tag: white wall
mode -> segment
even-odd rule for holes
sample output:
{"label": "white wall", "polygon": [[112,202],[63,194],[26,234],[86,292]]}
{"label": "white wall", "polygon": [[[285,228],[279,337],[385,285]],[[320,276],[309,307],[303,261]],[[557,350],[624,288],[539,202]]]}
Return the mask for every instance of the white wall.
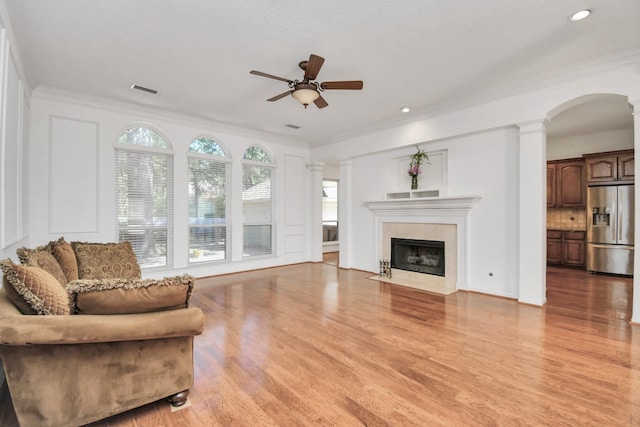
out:
{"label": "white wall", "polygon": [[[516,128],[507,128],[423,144],[419,147],[434,151],[446,148],[448,161],[448,196],[460,196],[481,195],[482,199],[476,203],[469,214],[468,225],[468,273],[470,290],[517,298],[517,252],[513,248],[517,247],[517,172],[518,154],[517,150],[518,132]],[[394,184],[404,178],[395,176],[399,171],[393,167],[392,158],[412,155],[416,147],[411,147],[358,157],[352,161],[352,172],[354,177],[353,214],[357,221],[353,221],[352,232],[355,247],[352,268],[377,272],[377,262],[375,258],[374,215],[363,203],[367,201],[383,200],[387,191],[398,191]]]}
{"label": "white wall", "polygon": [[634,145],[634,129],[619,129],[570,137],[547,139],[547,159],[552,160],[572,158],[576,158],[580,157],[584,154],[629,149],[633,149]]}
{"label": "white wall", "polygon": [[[29,193],[27,165],[29,160],[25,154],[28,149],[30,94],[22,69],[19,53],[15,50],[9,23],[4,18],[7,13],[0,13],[0,104],[1,108],[0,133],[0,258],[10,257],[16,262],[15,250],[27,242],[29,234],[28,205]],[[5,12],[3,8],[0,12]]]}
{"label": "white wall", "polygon": [[340,176],[340,172],[339,167],[338,165],[329,164],[325,164],[323,167],[323,178],[326,180],[339,180]]}
{"label": "white wall", "polygon": [[[309,260],[309,223],[306,214],[310,200],[306,190],[309,186],[307,148],[301,143],[223,127],[216,124],[134,107],[130,105],[85,98],[81,96],[47,89],[38,89],[33,93],[31,115],[30,175],[31,179],[31,245],[41,245],[62,236],[69,241],[112,241],[116,240],[114,190],[115,181],[113,144],[124,129],[133,124],[148,125],[159,131],[172,145],[174,156],[174,224],[173,267],[169,270],[142,273],[147,277],[157,277],[169,274],[188,273],[198,277],[305,261]],[[187,191],[187,150],[192,141],[198,136],[208,136],[220,142],[232,159],[230,193],[232,199],[231,208],[231,261],[205,265],[188,265]],[[276,232],[276,256],[242,261],[242,206],[241,201],[243,152],[251,145],[260,145],[273,154],[277,167],[274,177],[275,228]]]}

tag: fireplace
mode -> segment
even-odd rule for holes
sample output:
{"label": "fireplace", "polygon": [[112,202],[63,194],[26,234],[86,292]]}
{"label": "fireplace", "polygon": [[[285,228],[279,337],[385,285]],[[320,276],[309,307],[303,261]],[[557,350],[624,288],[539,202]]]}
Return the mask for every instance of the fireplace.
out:
{"label": "fireplace", "polygon": [[445,241],[422,240],[398,238],[391,238],[391,268],[414,272],[445,277]]}
{"label": "fireplace", "polygon": [[[367,206],[373,211],[375,219],[373,231],[375,237],[374,256],[376,263],[372,265],[372,271],[377,271],[377,259],[391,260],[391,238],[418,239],[445,242],[444,249],[446,262],[444,275],[440,276],[392,268],[392,279],[384,279],[389,282],[440,294],[449,295],[459,289],[467,290],[467,216],[473,205],[481,197],[477,196],[455,196],[453,197],[390,199],[366,202]],[[378,281],[380,276],[375,276],[371,278]]]}

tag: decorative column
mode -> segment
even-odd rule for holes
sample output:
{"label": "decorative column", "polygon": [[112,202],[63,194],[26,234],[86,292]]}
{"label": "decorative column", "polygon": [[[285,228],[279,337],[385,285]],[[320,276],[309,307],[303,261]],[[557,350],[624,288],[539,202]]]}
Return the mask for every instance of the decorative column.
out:
{"label": "decorative column", "polygon": [[518,301],[524,303],[541,306],[546,303],[546,133],[544,120],[530,122],[518,124],[520,129],[519,154],[519,289]]}
{"label": "decorative column", "polygon": [[352,268],[353,250],[352,210],[353,196],[353,179],[352,175],[353,167],[351,160],[342,160],[340,163],[340,190],[338,196],[338,204],[339,208],[338,215],[339,245],[339,266],[342,268]]}
{"label": "decorative column", "polygon": [[[640,273],[640,232],[634,232],[634,268],[633,291],[632,313],[631,322],[640,324],[640,279],[637,278]],[[636,153],[640,152],[640,98],[629,102],[633,107],[634,135],[634,149]],[[640,202],[638,186],[634,185],[635,195],[635,201],[634,218],[635,224],[640,224]],[[635,176],[640,178],[640,164],[634,161]]]}
{"label": "decorative column", "polygon": [[310,247],[310,256],[312,262],[322,262],[323,258],[322,218],[322,192],[323,170],[324,164],[321,162],[314,162],[309,165],[310,174],[311,198],[309,205],[312,212],[309,217],[310,235],[309,241]]}

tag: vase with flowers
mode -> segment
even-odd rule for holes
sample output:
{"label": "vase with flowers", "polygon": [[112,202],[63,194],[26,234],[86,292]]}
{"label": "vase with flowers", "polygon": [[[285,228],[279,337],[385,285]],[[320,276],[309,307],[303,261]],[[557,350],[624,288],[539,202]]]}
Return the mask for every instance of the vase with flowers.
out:
{"label": "vase with flowers", "polygon": [[423,162],[429,164],[429,158],[425,150],[421,149],[416,146],[417,152],[412,155],[408,171],[407,172],[411,177],[411,190],[415,190],[418,189],[418,176],[422,171],[420,167]]}

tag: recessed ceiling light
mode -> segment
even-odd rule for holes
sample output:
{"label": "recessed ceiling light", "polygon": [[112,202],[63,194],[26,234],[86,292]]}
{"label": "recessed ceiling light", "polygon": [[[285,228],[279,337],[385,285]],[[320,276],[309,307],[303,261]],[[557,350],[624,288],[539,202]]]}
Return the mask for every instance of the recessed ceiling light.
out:
{"label": "recessed ceiling light", "polygon": [[407,113],[411,111],[411,109],[410,108],[405,106],[406,107],[402,107],[401,110],[402,113]]}
{"label": "recessed ceiling light", "polygon": [[576,12],[572,14],[568,17],[569,21],[574,22],[580,21],[588,17],[592,12],[590,9],[585,9]]}
{"label": "recessed ceiling light", "polygon": [[129,87],[132,89],[138,90],[149,93],[153,94],[157,94],[158,92],[157,90],[144,87],[134,84],[133,84]]}

